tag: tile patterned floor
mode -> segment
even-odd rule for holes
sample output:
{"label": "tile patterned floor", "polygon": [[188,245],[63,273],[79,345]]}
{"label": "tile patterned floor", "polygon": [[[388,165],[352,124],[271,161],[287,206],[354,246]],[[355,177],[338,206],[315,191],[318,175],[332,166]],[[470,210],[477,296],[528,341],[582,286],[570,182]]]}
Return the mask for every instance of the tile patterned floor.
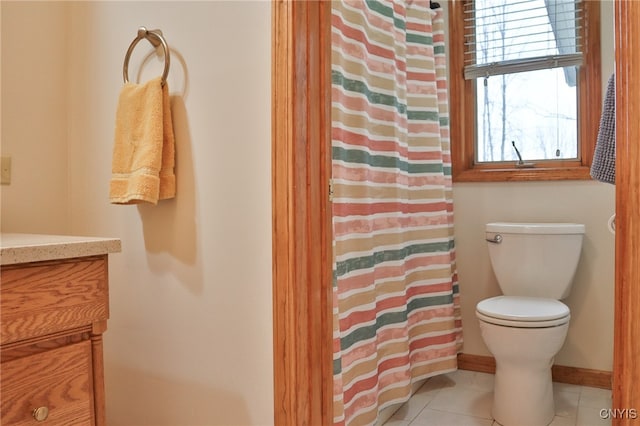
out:
{"label": "tile patterned floor", "polygon": [[[500,426],[491,418],[491,409],[493,393],[493,375],[463,370],[428,379],[416,392],[409,401],[401,406],[385,424],[385,426]],[[556,415],[550,426],[610,426],[612,421],[601,419],[599,410],[611,407],[611,391],[607,390],[567,384],[554,383],[554,396],[556,408]]]}

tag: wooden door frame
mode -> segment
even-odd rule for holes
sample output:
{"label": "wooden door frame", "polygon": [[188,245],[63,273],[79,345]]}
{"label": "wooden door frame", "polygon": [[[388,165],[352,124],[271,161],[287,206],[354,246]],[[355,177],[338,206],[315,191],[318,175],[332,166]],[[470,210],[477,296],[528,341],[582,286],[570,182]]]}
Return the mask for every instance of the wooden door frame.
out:
{"label": "wooden door frame", "polygon": [[330,88],[330,2],[283,0],[275,0],[272,4],[272,191],[273,233],[274,407],[274,425],[317,426],[332,424],[332,398],[333,375],[332,368],[332,283],[331,218],[329,197],[330,157]]}
{"label": "wooden door frame", "polygon": [[[616,114],[616,219],[615,298],[613,388],[613,408],[625,409],[636,409],[640,417],[640,331],[640,124],[640,32],[640,1],[615,1]],[[613,425],[630,425],[640,423],[640,419],[632,419],[624,416],[620,419],[614,419]]]}
{"label": "wooden door frame", "polygon": [[[331,102],[330,45],[331,1],[272,0],[272,165],[274,376],[274,425],[319,426],[332,424],[332,285],[331,218],[329,202]],[[615,1],[616,35],[617,137],[615,317],[613,381],[613,408],[640,410],[640,317],[640,142],[640,55],[640,1]],[[629,417],[613,418],[613,426],[630,426],[638,421]]]}

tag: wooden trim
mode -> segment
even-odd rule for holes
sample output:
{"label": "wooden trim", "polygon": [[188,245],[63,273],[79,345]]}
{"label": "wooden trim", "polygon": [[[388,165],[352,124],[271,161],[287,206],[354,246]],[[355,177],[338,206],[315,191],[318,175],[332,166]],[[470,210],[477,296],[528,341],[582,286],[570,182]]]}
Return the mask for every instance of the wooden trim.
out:
{"label": "wooden trim", "polygon": [[[454,123],[475,123],[475,102],[473,94],[474,90],[473,81],[464,79],[463,73],[464,65],[464,50],[448,48],[449,60],[449,76],[450,100],[457,100],[457,102],[450,102],[450,132],[453,182],[464,181],[464,177],[473,169],[474,161],[474,154],[475,126],[471,125],[458,125]],[[449,46],[453,45],[458,39],[462,39],[465,33],[463,17],[464,13],[464,0],[450,0],[448,6]],[[458,42],[459,46],[463,44]]]}
{"label": "wooden trim", "polygon": [[612,389],[612,377],[613,373],[609,371],[595,370],[569,366],[553,365],[552,368],[552,377],[555,382],[572,384],[607,389]]}
{"label": "wooden trim", "polygon": [[[590,169],[599,125],[602,94],[602,83],[600,53],[600,1],[588,1],[583,3],[585,14],[589,16],[589,25],[583,29],[585,56],[588,60],[579,72],[578,110],[579,118],[579,127],[578,132],[580,159],[572,161],[536,161],[534,168],[522,169],[514,167],[513,162],[482,164],[475,164],[475,152],[476,130],[474,125],[451,126],[450,131],[451,138],[452,174],[454,182],[522,181],[541,180],[590,180]],[[458,101],[450,106],[450,123],[476,123],[476,105],[474,81],[464,79],[464,49],[449,49],[450,71],[450,99]],[[464,28],[463,24],[465,0],[452,0],[448,3],[450,46],[462,46],[464,41]]]}
{"label": "wooden trim", "polygon": [[458,369],[494,374],[495,374],[495,359],[490,356],[475,355],[471,354],[459,353],[457,357],[458,359]]}
{"label": "wooden trim", "polygon": [[277,0],[272,3],[272,182],[274,370],[274,425],[327,425],[332,423],[332,303],[331,220],[329,198],[330,152],[330,2],[312,1]]}
{"label": "wooden trim", "polygon": [[456,182],[505,182],[509,181],[560,180],[590,180],[590,167],[540,167],[525,169],[513,169],[515,168],[502,169],[475,167],[459,173]]}
{"label": "wooden trim", "polygon": [[[640,44],[640,1],[615,1],[616,112],[616,210],[615,307],[613,405],[613,409],[640,408],[640,308],[640,127]],[[623,418],[613,418],[613,426],[623,426],[637,424],[637,419]]]}
{"label": "wooden trim", "polygon": [[[91,354],[93,391],[93,405],[94,421],[96,426],[107,426],[106,413],[106,403],[104,373],[103,342],[103,338],[102,334],[91,334]],[[96,328],[106,330],[106,320],[102,325]]]}
{"label": "wooden trim", "polygon": [[[612,373],[607,371],[595,370],[568,366],[552,365],[552,379],[555,382],[610,389],[612,388]],[[495,359],[490,356],[467,354],[462,353],[458,355],[458,369],[474,371],[495,374]]]}
{"label": "wooden trim", "polygon": [[587,25],[583,26],[582,31],[584,43],[584,56],[586,60],[585,66],[580,67],[578,77],[580,82],[578,94],[578,104],[579,126],[578,133],[580,154],[582,165],[590,169],[597,139],[602,107],[602,94],[601,45],[601,1],[582,1],[584,12],[588,18]]}

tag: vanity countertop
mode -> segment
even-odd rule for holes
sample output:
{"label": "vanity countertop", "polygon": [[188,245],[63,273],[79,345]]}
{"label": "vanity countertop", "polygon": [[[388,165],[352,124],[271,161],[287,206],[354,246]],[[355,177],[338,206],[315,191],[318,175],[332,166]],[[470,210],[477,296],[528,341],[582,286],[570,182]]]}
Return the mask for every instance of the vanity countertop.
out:
{"label": "vanity countertop", "polygon": [[109,238],[74,236],[13,233],[1,233],[0,238],[0,264],[4,265],[71,258],[121,252],[121,240],[114,238]]}

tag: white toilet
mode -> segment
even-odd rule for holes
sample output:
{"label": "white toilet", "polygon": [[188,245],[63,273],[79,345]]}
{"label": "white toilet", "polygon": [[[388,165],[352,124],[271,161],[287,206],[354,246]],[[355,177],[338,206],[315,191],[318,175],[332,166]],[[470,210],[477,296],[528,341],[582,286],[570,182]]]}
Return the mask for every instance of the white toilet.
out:
{"label": "white toilet", "polygon": [[496,368],[492,414],[496,421],[504,426],[547,426],[554,419],[554,407],[551,368],[554,357],[563,345],[567,333],[570,316],[569,308],[559,300],[568,296],[580,255],[585,228],[583,224],[563,223],[488,223],[486,227],[486,237],[492,266],[503,295],[483,300],[477,304],[476,311],[484,341],[496,360]]}

